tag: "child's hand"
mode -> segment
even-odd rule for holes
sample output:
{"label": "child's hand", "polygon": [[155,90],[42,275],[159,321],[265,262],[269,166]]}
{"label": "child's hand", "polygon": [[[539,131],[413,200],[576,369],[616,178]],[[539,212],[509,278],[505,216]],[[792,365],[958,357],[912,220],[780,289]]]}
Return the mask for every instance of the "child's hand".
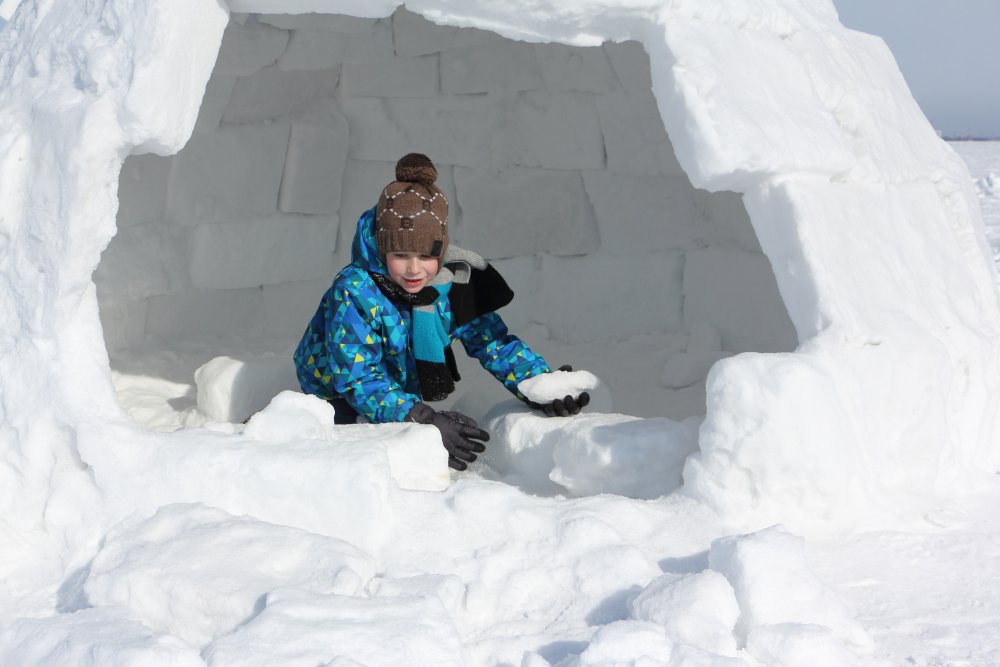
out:
{"label": "child's hand", "polygon": [[477,459],[477,454],[486,451],[483,442],[490,440],[489,433],[479,428],[476,421],[459,412],[438,412],[425,403],[416,403],[404,421],[433,425],[440,431],[443,444],[449,455],[449,467],[461,471],[467,469],[467,464]]}
{"label": "child's hand", "polygon": [[[556,399],[551,402],[542,404],[527,400],[526,401],[529,406],[533,408],[541,411],[548,416],[560,416],[564,417],[579,414],[583,407],[589,404],[590,400],[590,396],[588,392],[584,391],[575,397],[568,395],[561,399]],[[568,365],[564,365],[557,370],[569,372],[573,370],[572,366]]]}

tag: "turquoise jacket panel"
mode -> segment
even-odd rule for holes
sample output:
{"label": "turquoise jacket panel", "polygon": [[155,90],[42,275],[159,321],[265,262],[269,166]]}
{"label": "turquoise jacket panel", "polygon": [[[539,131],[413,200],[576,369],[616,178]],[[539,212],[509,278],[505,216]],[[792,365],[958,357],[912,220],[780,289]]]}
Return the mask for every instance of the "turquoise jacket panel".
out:
{"label": "turquoise jacket panel", "polygon": [[[352,262],[339,273],[323,297],[294,353],[297,376],[303,391],[327,399],[342,397],[359,413],[374,423],[401,422],[421,398],[412,346],[411,314],[409,306],[397,306],[380,291],[368,272],[388,273],[374,238],[374,207],[359,218],[352,248]],[[515,395],[521,398],[516,386],[522,379],[551,371],[545,361],[516,336],[511,335],[502,319],[494,311],[456,328],[448,301],[442,298],[436,305],[451,341],[460,340],[469,356],[474,357]]]}

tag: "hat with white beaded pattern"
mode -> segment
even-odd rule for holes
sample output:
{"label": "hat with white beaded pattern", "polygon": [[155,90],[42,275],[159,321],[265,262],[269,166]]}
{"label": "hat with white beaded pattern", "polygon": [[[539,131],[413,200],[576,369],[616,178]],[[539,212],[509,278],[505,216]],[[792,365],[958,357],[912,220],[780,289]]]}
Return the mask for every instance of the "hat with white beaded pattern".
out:
{"label": "hat with white beaded pattern", "polygon": [[443,192],[435,184],[438,173],[430,159],[425,154],[411,153],[402,157],[396,164],[396,180],[386,186],[379,199],[376,210],[376,240],[380,254],[384,256],[391,252],[414,252],[442,259],[448,247],[448,202]]}

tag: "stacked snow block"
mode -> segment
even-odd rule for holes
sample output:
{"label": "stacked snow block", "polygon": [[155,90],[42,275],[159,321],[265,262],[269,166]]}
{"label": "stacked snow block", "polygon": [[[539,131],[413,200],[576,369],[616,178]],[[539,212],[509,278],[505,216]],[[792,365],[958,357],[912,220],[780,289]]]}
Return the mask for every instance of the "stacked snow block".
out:
{"label": "stacked snow block", "polygon": [[426,152],[439,167],[439,183],[451,202],[452,240],[494,259],[517,290],[518,298],[505,314],[512,327],[543,323],[554,341],[569,344],[627,340],[630,336],[685,333],[710,327],[728,352],[792,350],[796,338],[740,198],[731,194],[696,191],[677,163],[652,92],[648,56],[636,41],[588,48],[517,42],[486,31],[439,26],[401,7],[390,18],[366,19],[334,15],[233,15],[189,146],[172,158],[130,157],[121,176],[120,234],[111,244],[97,276],[108,345],[112,348],[199,335],[252,334],[285,337],[292,346],[335,271],[349,260],[355,221],[392,178],[394,161],[409,151]]}

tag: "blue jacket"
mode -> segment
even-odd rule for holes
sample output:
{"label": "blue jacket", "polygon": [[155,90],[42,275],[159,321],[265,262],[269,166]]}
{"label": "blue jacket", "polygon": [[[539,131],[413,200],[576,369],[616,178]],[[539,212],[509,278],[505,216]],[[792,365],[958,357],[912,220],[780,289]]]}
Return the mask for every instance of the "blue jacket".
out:
{"label": "blue jacket", "polygon": [[[411,311],[409,306],[395,304],[383,294],[370,276],[369,271],[387,275],[387,267],[377,248],[374,233],[375,208],[365,212],[359,220],[352,247],[352,262],[339,273],[323,297],[294,354],[297,376],[303,391],[329,400],[340,397],[373,423],[400,422],[421,398],[412,346]],[[440,299],[437,308],[451,341],[460,340],[469,356],[474,357],[518,398],[517,385],[522,379],[551,371],[545,361],[518,338],[510,334],[502,319],[494,312],[485,313],[462,325],[457,326],[449,299]]]}

